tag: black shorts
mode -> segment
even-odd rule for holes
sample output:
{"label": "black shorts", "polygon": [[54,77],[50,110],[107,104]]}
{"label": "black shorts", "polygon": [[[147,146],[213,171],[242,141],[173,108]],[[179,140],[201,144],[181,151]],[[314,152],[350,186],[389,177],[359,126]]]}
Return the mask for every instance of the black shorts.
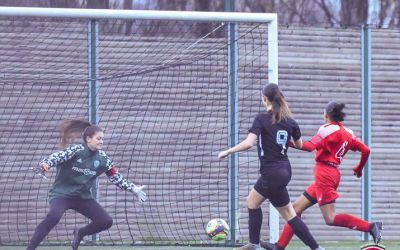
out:
{"label": "black shorts", "polygon": [[290,201],[288,191],[286,187],[291,179],[291,167],[289,161],[283,161],[267,166],[263,166],[261,170],[261,175],[254,186],[254,189],[264,197],[269,200],[274,207],[281,207],[287,205]]}

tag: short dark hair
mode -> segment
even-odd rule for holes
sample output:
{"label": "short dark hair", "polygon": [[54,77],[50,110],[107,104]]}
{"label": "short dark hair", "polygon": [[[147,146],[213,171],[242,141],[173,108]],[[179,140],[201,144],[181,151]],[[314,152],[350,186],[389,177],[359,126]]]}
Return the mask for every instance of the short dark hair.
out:
{"label": "short dark hair", "polygon": [[336,121],[339,122],[344,121],[344,119],[346,115],[343,111],[344,107],[345,109],[345,105],[344,103],[340,103],[333,101],[331,101],[326,105],[325,110],[326,113],[332,121]]}

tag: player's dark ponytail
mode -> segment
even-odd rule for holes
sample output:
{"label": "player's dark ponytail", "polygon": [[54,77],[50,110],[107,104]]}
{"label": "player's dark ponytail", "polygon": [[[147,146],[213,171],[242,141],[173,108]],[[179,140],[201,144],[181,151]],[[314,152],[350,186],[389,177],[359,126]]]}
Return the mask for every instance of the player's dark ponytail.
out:
{"label": "player's dark ponytail", "polygon": [[101,128],[96,125],[91,125],[88,121],[80,119],[64,119],[60,125],[60,144],[61,148],[65,148],[68,145],[72,143],[78,138],[83,138],[83,140],[86,144],[86,139],[88,136],[91,137],[98,132],[102,131]]}
{"label": "player's dark ponytail", "polygon": [[334,101],[332,101],[328,103],[325,109],[326,114],[328,115],[331,121],[334,121],[339,122],[344,121],[344,119],[346,115],[343,111],[344,107],[345,109],[345,104],[343,103],[338,103]]}
{"label": "player's dark ponytail", "polygon": [[269,102],[271,103],[273,116],[272,117],[272,122],[274,123],[278,123],[282,120],[292,116],[292,114],[286,101],[282,93],[277,84],[268,84],[262,89],[262,94],[267,97]]}

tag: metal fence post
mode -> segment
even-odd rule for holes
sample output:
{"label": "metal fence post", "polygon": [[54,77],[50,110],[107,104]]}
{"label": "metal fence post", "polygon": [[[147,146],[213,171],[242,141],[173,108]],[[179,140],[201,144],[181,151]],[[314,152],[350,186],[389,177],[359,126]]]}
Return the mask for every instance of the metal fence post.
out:
{"label": "metal fence post", "polygon": [[[98,124],[99,120],[99,114],[98,116],[99,106],[99,83],[98,79],[99,73],[99,56],[98,52],[99,40],[99,23],[95,20],[88,20],[88,64],[89,82],[88,80],[89,88],[89,96],[88,100],[89,114],[89,120],[91,124]],[[95,183],[91,189],[94,196],[97,201],[99,198],[99,191],[98,193],[99,185],[97,178]],[[92,235],[92,241],[95,242],[98,240],[98,234],[94,234],[96,235]]]}
{"label": "metal fence post", "polygon": [[[361,44],[362,48],[361,51],[362,55],[362,139],[365,144],[370,147],[371,145],[371,29],[367,26],[363,26],[361,30],[362,34]],[[369,159],[366,164],[363,172],[362,183],[362,218],[367,221],[370,221],[371,217],[371,164]],[[362,233],[362,240],[366,242],[369,238],[369,232]]]}

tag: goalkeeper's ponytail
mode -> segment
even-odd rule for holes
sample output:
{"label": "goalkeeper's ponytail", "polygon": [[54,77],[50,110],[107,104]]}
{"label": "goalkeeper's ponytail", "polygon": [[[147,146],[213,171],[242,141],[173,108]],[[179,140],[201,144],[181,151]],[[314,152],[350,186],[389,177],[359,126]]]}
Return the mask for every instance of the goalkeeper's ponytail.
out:
{"label": "goalkeeper's ponytail", "polygon": [[282,93],[277,84],[268,84],[263,88],[262,92],[263,96],[267,97],[268,101],[271,103],[273,116],[272,117],[272,123],[278,123],[282,120],[292,116],[292,114],[286,101]]}
{"label": "goalkeeper's ponytail", "polygon": [[60,127],[60,146],[62,149],[64,148],[68,145],[75,142],[78,138],[82,138],[82,136],[85,143],[86,143],[85,135],[84,137],[84,132],[87,128],[91,127],[91,125],[88,121],[79,119],[66,119],[61,122]]}

